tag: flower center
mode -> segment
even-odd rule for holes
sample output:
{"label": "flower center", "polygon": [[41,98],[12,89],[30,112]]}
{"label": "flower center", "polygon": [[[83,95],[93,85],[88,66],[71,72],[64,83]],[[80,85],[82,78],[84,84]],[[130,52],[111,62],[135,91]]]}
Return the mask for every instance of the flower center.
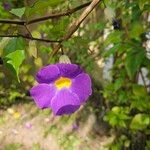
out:
{"label": "flower center", "polygon": [[57,88],[60,89],[65,88],[63,87],[69,88],[70,87],[72,82],[71,81],[69,78],[61,77],[54,82],[56,83],[54,83]]}

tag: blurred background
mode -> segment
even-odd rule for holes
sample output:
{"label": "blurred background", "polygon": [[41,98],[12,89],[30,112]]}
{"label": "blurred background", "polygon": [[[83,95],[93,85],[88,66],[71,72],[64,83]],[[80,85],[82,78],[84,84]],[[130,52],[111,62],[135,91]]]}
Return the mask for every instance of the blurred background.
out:
{"label": "blurred background", "polygon": [[[86,8],[90,5],[90,1],[86,0],[1,0],[0,3],[0,150],[83,150],[150,150],[150,53],[150,33],[149,29],[150,15],[150,5],[149,0],[102,0],[99,3],[87,17],[70,39],[66,40],[61,43],[61,48],[55,55],[51,55],[54,49],[62,38],[68,33],[70,27],[79,17]],[[72,115],[68,116],[55,117],[49,109],[41,110],[37,108],[30,96],[29,91],[32,86],[36,84],[35,76],[39,69],[45,65],[58,63],[60,57],[62,52],[70,58],[71,62],[79,65],[92,77],[93,93],[87,103]],[[65,12],[71,12],[72,9],[74,13],[69,13],[60,17],[55,17],[34,23],[28,24],[31,20]],[[26,21],[26,23],[12,23],[11,21],[21,22]],[[45,41],[46,39],[56,41],[56,42]]]}

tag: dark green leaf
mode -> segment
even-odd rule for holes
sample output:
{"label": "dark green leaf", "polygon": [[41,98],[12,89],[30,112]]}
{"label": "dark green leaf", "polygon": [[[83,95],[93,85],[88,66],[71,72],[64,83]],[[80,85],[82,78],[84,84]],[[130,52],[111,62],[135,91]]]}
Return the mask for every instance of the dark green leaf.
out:
{"label": "dark green leaf", "polygon": [[132,49],[134,50],[130,50],[127,54],[125,62],[125,66],[128,74],[131,80],[132,79],[133,79],[134,76],[137,71],[138,71],[141,64],[144,58],[144,49]]}
{"label": "dark green leaf", "polygon": [[23,38],[14,38],[9,41],[4,49],[4,55],[6,55],[17,50],[24,50],[25,49],[25,45],[24,40]]}

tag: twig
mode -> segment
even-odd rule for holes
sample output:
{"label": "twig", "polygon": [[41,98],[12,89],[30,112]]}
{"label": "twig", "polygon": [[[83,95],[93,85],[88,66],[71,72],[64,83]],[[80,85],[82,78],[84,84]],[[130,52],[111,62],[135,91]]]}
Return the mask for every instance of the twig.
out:
{"label": "twig", "polygon": [[33,39],[32,35],[26,24],[24,25],[28,33],[32,39]]}
{"label": "twig", "polygon": [[65,12],[54,14],[52,14],[48,16],[38,18],[27,21],[23,20],[12,20],[6,19],[8,20],[4,19],[0,19],[0,23],[10,24],[23,25],[24,27],[25,23],[27,25],[39,22],[49,20],[47,19],[59,18],[65,16],[67,16],[74,13],[79,10],[83,9],[83,8],[88,6],[91,2],[86,2],[88,3],[83,4],[72,9],[70,9]]}
{"label": "twig", "polygon": [[19,34],[15,35],[0,35],[0,37],[11,37],[9,38],[17,37],[21,37],[27,39],[39,41],[44,42],[48,42],[59,43],[63,41],[59,40],[54,40],[44,39],[36,38],[32,37]]}
{"label": "twig", "polygon": [[[90,5],[86,8],[80,16],[72,25],[69,29],[67,34],[62,38],[62,42],[68,40],[79,27],[80,25],[84,20],[90,13],[99,3],[101,0],[93,0]],[[51,56],[55,55],[61,47],[61,41],[54,49],[50,55]]]}

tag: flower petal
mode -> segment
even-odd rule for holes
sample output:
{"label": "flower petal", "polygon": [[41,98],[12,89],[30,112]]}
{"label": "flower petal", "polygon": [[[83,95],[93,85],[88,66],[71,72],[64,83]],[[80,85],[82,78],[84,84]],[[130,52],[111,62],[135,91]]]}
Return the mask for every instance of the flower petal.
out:
{"label": "flower petal", "polygon": [[82,103],[85,102],[92,93],[91,82],[91,80],[88,74],[84,73],[83,73],[81,74],[80,74],[72,80],[72,84],[71,89],[72,92],[78,95],[79,98]]}
{"label": "flower petal", "polygon": [[75,64],[70,64],[60,63],[55,65],[59,66],[58,67],[60,71],[61,75],[62,76],[72,78],[76,77],[77,75],[83,72],[83,71],[79,66]]}
{"label": "flower petal", "polygon": [[59,68],[58,69],[57,65],[49,65],[45,67],[44,67],[37,73],[36,78],[39,83],[50,83],[59,77],[60,73]]}
{"label": "flower petal", "polygon": [[55,94],[56,90],[54,86],[52,85],[44,84],[40,84],[36,86],[35,86],[30,90],[30,94],[31,96],[34,100],[38,107],[42,109],[50,107],[51,101],[51,100]]}
{"label": "flower petal", "polygon": [[65,88],[59,91],[58,92],[56,96],[52,99],[51,103],[51,107],[55,115],[57,115],[70,114],[74,112],[78,109],[79,109],[80,105],[80,103],[79,99],[77,95],[69,91],[69,90]]}

